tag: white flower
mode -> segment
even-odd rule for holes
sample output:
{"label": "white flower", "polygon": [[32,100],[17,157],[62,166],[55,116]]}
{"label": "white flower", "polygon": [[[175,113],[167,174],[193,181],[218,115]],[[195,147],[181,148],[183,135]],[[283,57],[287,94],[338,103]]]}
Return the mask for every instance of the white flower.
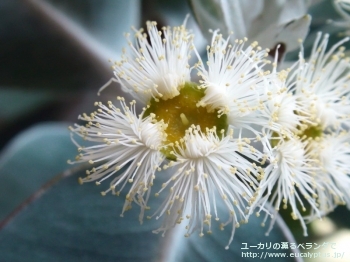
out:
{"label": "white flower", "polygon": [[113,66],[115,76],[117,80],[123,87],[123,91],[131,93],[137,99],[147,104],[152,97],[167,99],[172,98],[178,95],[179,91],[190,78],[190,69],[188,62],[192,48],[192,41],[193,35],[189,34],[184,24],[178,27],[170,28],[171,27],[163,28],[163,31],[158,31],[156,22],[148,22],[147,27],[148,35],[144,33],[142,29],[138,31],[135,30],[136,43],[135,47],[129,39],[129,51],[124,51],[124,55],[122,56],[122,60],[115,62]]}
{"label": "white flower", "polygon": [[[116,62],[114,67],[116,79],[126,91],[145,104],[142,114],[136,117],[135,101],[131,102],[131,108],[127,107],[123,98],[119,98],[123,110],[119,110],[109,103],[109,107],[96,103],[101,108],[90,116],[85,115],[80,118],[88,123],[86,127],[77,125],[72,131],[87,140],[94,141],[96,145],[85,147],[77,146],[81,152],[74,163],[88,162],[99,165],[87,171],[87,177],[80,182],[98,181],[99,183],[115,175],[110,188],[102,193],[111,192],[118,195],[129,181],[132,185],[127,195],[122,214],[130,208],[133,201],[142,208],[139,218],[141,223],[145,212],[148,208],[148,202],[156,171],[164,169],[175,170],[174,174],[157,194],[164,193],[165,188],[170,188],[170,192],[166,199],[152,217],[160,217],[166,214],[162,227],[154,232],[165,231],[181,222],[183,214],[189,214],[189,224],[186,236],[199,229],[202,236],[205,227],[211,228],[211,216],[217,217],[216,207],[219,200],[227,207],[228,220],[221,223],[222,228],[231,222],[233,226],[229,245],[232,241],[235,229],[239,224],[247,221],[252,211],[246,206],[255,202],[257,182],[256,177],[264,171],[255,164],[267,159],[269,154],[263,154],[257,150],[256,146],[268,138],[260,138],[261,130],[251,127],[251,123],[260,122],[259,112],[264,112],[262,105],[267,73],[262,70],[267,53],[254,43],[244,48],[244,39],[231,46],[221,36],[214,33],[212,46],[208,50],[209,65],[207,71],[200,61],[196,66],[203,79],[199,84],[190,82],[189,52],[193,49],[199,58],[199,54],[192,45],[192,38],[184,26],[164,29],[162,33],[157,31],[156,23],[148,23],[149,42],[140,30],[136,32],[136,46],[130,45],[131,54],[125,54],[121,62]],[[244,135],[244,129],[252,130],[256,137],[251,138]],[[237,138],[233,139],[233,129],[238,129]],[[160,167],[164,160],[170,162]]]}
{"label": "white flower", "polygon": [[[268,232],[272,229],[276,218],[276,215],[281,206],[286,209],[289,204],[292,210],[291,215],[293,219],[300,220],[305,236],[307,234],[307,230],[303,216],[307,214],[300,213],[307,211],[304,203],[307,202],[310,206],[309,208],[320,217],[320,213],[315,199],[316,193],[312,187],[313,175],[315,171],[313,164],[314,160],[306,149],[307,142],[296,138],[291,138],[288,140],[282,140],[273,148],[273,152],[275,161],[271,163],[266,167],[262,176],[258,190],[259,193],[257,197],[259,205],[260,203],[262,208],[266,202],[270,201],[275,210],[270,225]],[[263,224],[267,221],[268,214],[266,214]],[[259,209],[258,214],[261,213]]]}
{"label": "white flower", "polygon": [[163,132],[164,126],[160,122],[154,123],[151,116],[142,119],[142,115],[136,117],[135,108],[135,101],[131,102],[129,108],[125,103],[123,98],[119,98],[122,110],[115,107],[110,101],[108,107],[99,102],[95,104],[100,108],[89,116],[85,114],[78,118],[88,123],[84,126],[76,125],[70,128],[73,133],[81,137],[85,140],[92,141],[94,145],[86,147],[81,146],[73,139],[78,148],[79,153],[75,161],[70,163],[81,163],[86,162],[100,165],[87,171],[87,177],[79,179],[81,183],[94,181],[98,184],[117,173],[117,175],[110,184],[110,188],[102,193],[103,196],[110,190],[114,194],[119,195],[120,191],[125,187],[126,183],[132,183],[131,187],[127,195],[122,214],[130,208],[132,201],[141,206],[140,220],[142,223],[143,213],[147,206],[147,202],[150,193],[149,189],[153,182],[155,172],[165,157],[159,152],[163,141]]}
{"label": "white flower", "polygon": [[229,44],[229,39],[223,39],[222,35],[214,31],[211,46],[207,47],[208,63],[207,61],[208,69],[205,68],[201,61],[198,66],[199,74],[202,78],[201,83],[201,88],[205,89],[205,95],[198,104],[198,106],[206,106],[211,110],[219,108],[219,113],[228,115],[229,124],[236,128],[250,128],[253,118],[257,124],[258,118],[254,115],[259,108],[260,102],[260,95],[265,88],[266,83],[264,77],[265,73],[262,68],[267,60],[263,59],[267,56],[266,50],[261,50],[257,43],[255,42],[245,47],[247,39],[240,40],[236,40],[234,45]]}
{"label": "white flower", "polygon": [[349,161],[350,157],[350,134],[344,131],[338,134],[325,135],[321,139],[314,141],[310,144],[310,150],[317,161],[316,167],[318,168],[317,173],[315,177],[314,186],[317,191],[319,198],[318,202],[324,213],[326,214],[334,209],[338,204],[345,205],[350,209],[350,165]]}
{"label": "white flower", "polygon": [[303,53],[301,52],[300,64],[296,76],[296,94],[299,95],[299,101],[303,104],[306,111],[310,112],[311,117],[323,130],[329,127],[337,129],[342,125],[350,126],[350,72],[349,58],[344,57],[344,48],[340,46],[349,39],[345,38],[333,46],[326,52],[328,40],[328,35],[323,36],[319,33],[313,47],[311,55],[307,63],[303,57]]}
{"label": "white flower", "polygon": [[258,42],[262,47],[271,49],[281,43],[285,45],[286,53],[299,47],[298,39],[304,39],[308,32],[311,19],[307,14],[307,3],[303,0],[267,0],[263,1],[249,0],[239,1],[241,0],[190,0],[193,11],[197,21],[207,39],[211,39],[211,35],[208,33],[208,29],[220,29],[223,34],[234,33],[236,38],[241,39],[245,37]]}
{"label": "white flower", "polygon": [[262,156],[253,148],[241,140],[233,140],[232,135],[233,129],[230,134],[221,139],[217,136],[215,130],[207,130],[204,134],[197,126],[189,129],[181,143],[175,144],[174,153],[177,158],[177,162],[172,162],[168,165],[177,169],[173,176],[167,182],[163,184],[162,189],[156,194],[158,195],[170,187],[170,192],[166,200],[159,210],[157,218],[165,214],[166,216],[162,227],[154,232],[164,232],[185,220],[187,225],[186,228],[187,232],[185,236],[188,236],[199,228],[200,232],[199,236],[204,236],[204,228],[207,227],[207,233],[211,234],[212,220],[213,216],[217,222],[219,219],[217,212],[217,205],[221,200],[225,204],[229,218],[226,222],[221,222],[220,227],[222,230],[227,224],[232,223],[231,237],[228,246],[232,241],[235,230],[240,224],[248,221],[249,211],[246,207],[247,203],[254,201],[254,189],[257,183],[255,177],[259,169],[239,154],[242,154],[257,162]]}
{"label": "white flower", "polygon": [[[298,100],[301,100],[299,94],[295,94],[295,82],[294,80],[296,72],[295,68],[299,63],[295,63],[291,68],[277,72],[276,68],[277,62],[277,57],[276,59],[272,73],[268,76],[269,84],[265,86],[265,97],[263,105],[264,109],[264,113],[260,114],[262,119],[265,119],[266,123],[260,124],[267,129],[266,132],[272,131],[284,137],[292,137],[299,133],[299,129],[302,123],[312,123],[309,119],[309,112],[304,110],[303,104]],[[271,139],[278,139],[279,135],[275,137],[271,137]]]}

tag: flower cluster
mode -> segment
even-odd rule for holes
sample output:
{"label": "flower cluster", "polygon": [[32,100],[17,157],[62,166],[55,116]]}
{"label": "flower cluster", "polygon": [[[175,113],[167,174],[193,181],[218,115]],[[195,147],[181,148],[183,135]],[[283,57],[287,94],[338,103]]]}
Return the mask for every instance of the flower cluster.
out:
{"label": "flower cluster", "polygon": [[[306,236],[307,230],[305,223],[330,212],[339,204],[346,204],[350,207],[348,186],[350,182],[350,165],[344,160],[350,157],[349,136],[348,132],[350,112],[350,70],[349,59],[345,57],[342,44],[349,39],[346,38],[335,45],[327,52],[328,35],[323,35],[319,33],[313,47],[310,57],[306,62],[302,50],[298,61],[289,69],[278,72],[275,68],[270,76],[270,88],[267,92],[268,98],[267,109],[271,114],[272,127],[268,130],[272,148],[273,160],[264,170],[265,175],[260,181],[258,198],[262,206],[266,201],[270,201],[277,212],[282,205],[285,209],[290,205],[292,218],[300,221]],[[277,122],[283,127],[279,130],[274,126]],[[272,218],[271,229],[274,220]]]}
{"label": "flower cluster", "polygon": [[[217,210],[218,202],[227,208],[228,219],[218,223],[220,228],[231,225],[231,236],[228,245],[232,242],[235,230],[240,224],[248,222],[249,216],[255,212],[266,212],[265,222],[270,216],[273,226],[274,214],[282,206],[291,208],[293,218],[299,219],[306,233],[305,221],[324,215],[340,203],[350,205],[350,194],[348,190],[350,183],[350,166],[346,160],[350,154],[348,127],[350,123],[350,84],[349,64],[340,45],[347,39],[339,43],[326,52],[327,36],[319,36],[315,43],[310,60],[306,62],[301,51],[299,61],[290,68],[281,71],[277,70],[277,55],[271,71],[265,69],[272,64],[266,58],[270,50],[263,50],[256,41],[248,45],[246,38],[234,42],[215,31],[211,43],[207,48],[207,62],[203,62],[193,44],[193,36],[184,25],[172,28],[168,27],[158,30],[155,22],[147,22],[147,34],[142,30],[135,30],[136,43],[129,42],[129,49],[123,53],[122,59],[113,64],[115,79],[134,99],[129,106],[122,97],[118,97],[120,109],[111,102],[106,105],[96,101],[97,110],[89,115],[85,114],[79,117],[86,125],[76,125],[70,128],[73,133],[95,144],[84,148],[77,143],[79,153],[73,163],[89,162],[92,167],[86,171],[87,177],[79,179],[81,183],[94,181],[98,184],[111,177],[110,187],[101,194],[109,192],[120,196],[128,183],[122,214],[134,204],[139,205],[141,210],[139,219],[164,217],[163,225],[154,232],[165,232],[179,223],[187,223],[185,237],[198,230],[200,236],[212,232],[212,220],[220,221]],[[166,182],[152,194],[151,189],[158,173],[166,168],[171,174]],[[155,197],[165,194],[165,202],[154,211],[149,210],[148,200],[154,193]],[[144,105],[141,115],[136,113],[135,99]],[[190,59],[193,52],[198,59],[198,63],[190,66]],[[267,211],[266,202],[271,202],[276,211]],[[190,76],[196,70],[197,77]]]}

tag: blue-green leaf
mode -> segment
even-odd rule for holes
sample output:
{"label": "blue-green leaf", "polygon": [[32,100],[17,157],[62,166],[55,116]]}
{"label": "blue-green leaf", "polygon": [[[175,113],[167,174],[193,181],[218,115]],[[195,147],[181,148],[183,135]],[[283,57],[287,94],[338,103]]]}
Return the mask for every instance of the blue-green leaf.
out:
{"label": "blue-green leaf", "polygon": [[146,220],[141,226],[138,220],[139,209],[135,206],[129,211],[125,213],[123,218],[119,216],[124,203],[125,195],[118,197],[109,194],[102,198],[97,187],[93,184],[79,186],[77,177],[85,174],[79,173],[63,180],[26,207],[6,225],[0,232],[0,248],[1,258],[5,261],[22,261],[24,253],[27,261],[129,261],[154,261],[154,257],[159,257],[162,250],[161,245],[162,236],[151,233],[158,221],[154,220]]}
{"label": "blue-green leaf", "polygon": [[60,123],[50,123],[39,125],[31,128],[18,135],[2,152],[0,158],[0,221],[21,203],[55,175],[63,171],[69,167],[66,161],[75,155],[76,149],[70,140],[69,132],[67,128],[68,124]]}
{"label": "blue-green leaf", "polygon": [[27,113],[55,100],[54,94],[37,90],[22,90],[15,88],[0,88],[0,119],[5,119],[8,121],[14,120],[14,119],[27,114]]}
{"label": "blue-green leaf", "polygon": [[125,41],[121,41],[124,32],[130,31],[130,27],[134,26],[137,28],[140,22],[140,0],[131,0],[127,1],[123,0],[102,0],[98,1],[94,0],[77,0],[73,1],[69,0],[47,0],[56,8],[78,24],[101,43],[118,53],[120,52],[122,47],[125,46]]}
{"label": "blue-green leaf", "polygon": [[244,1],[234,0],[224,0],[220,1],[210,0],[188,0],[191,6],[195,17],[199,25],[207,39],[211,39],[211,35],[207,29],[218,30],[226,37],[230,32],[234,33],[232,39],[242,39],[246,37],[251,41],[258,41],[263,48],[274,48],[277,44],[282,43],[286,46],[286,51],[288,52],[299,47],[298,38],[304,39],[308,31],[311,19],[307,14],[307,7],[304,0],[298,0],[280,1],[276,0],[260,1],[248,0]]}

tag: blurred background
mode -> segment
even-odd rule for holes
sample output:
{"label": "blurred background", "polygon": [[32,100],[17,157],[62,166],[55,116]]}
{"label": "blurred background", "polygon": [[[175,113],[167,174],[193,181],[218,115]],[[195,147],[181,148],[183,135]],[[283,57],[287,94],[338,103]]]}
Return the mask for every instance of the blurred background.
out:
{"label": "blurred background", "polygon": [[[131,26],[138,28],[144,25],[147,20],[156,20],[160,27],[164,25],[178,25],[182,23],[187,14],[191,15],[187,26],[194,31],[196,38],[196,46],[203,52],[207,43],[195,21],[188,1],[152,0],[23,0],[1,0],[0,5],[0,180],[0,221],[6,218],[24,201],[56,175],[71,167],[66,164],[66,160],[75,156],[75,148],[69,140],[69,133],[66,127],[77,121],[77,116],[83,112],[93,111],[93,103],[97,100],[105,101],[120,93],[117,84],[113,84],[97,98],[97,90],[113,77],[109,61],[118,59],[122,49],[126,44],[123,33],[131,31]],[[299,243],[337,243],[338,253],[340,246],[350,246],[349,221],[349,212],[345,207],[340,207],[322,222],[317,221],[310,226],[308,239],[303,237],[298,223],[291,221],[287,211],[285,217]],[[305,42],[306,49],[311,46],[316,31],[325,30],[331,33],[331,42],[336,42],[344,29],[334,28],[328,20],[341,18],[332,5],[331,0],[326,1],[307,1],[310,6],[309,13],[313,16],[309,37]],[[297,51],[288,54],[287,59],[294,60],[297,56]],[[338,259],[334,261],[350,261],[350,255],[346,258]],[[320,259],[311,261],[333,261],[329,259],[324,260]]]}
{"label": "blurred background", "polygon": [[117,60],[126,42],[123,36],[124,32],[131,32],[131,26],[138,28],[148,20],[157,20],[160,26],[171,24],[181,24],[190,11],[186,1],[143,1],[133,0],[129,1],[111,0],[94,1],[76,0],[27,1],[23,0],[5,0],[0,2],[0,26],[1,48],[0,53],[1,65],[0,74],[1,88],[0,99],[1,149],[15,135],[20,131],[36,123],[44,121],[75,121],[82,108],[89,108],[91,101],[95,101],[98,89],[106,83],[113,75],[108,60]]}

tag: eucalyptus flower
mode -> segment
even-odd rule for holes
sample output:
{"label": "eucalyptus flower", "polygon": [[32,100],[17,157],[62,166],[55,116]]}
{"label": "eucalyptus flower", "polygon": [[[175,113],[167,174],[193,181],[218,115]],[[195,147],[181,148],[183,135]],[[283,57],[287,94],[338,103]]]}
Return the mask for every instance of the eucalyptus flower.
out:
{"label": "eucalyptus flower", "polygon": [[350,184],[350,166],[349,162],[350,152],[350,136],[348,131],[342,131],[339,133],[335,133],[327,135],[323,135],[322,139],[317,140],[312,142],[309,149],[317,163],[318,171],[315,177],[314,183],[314,187],[317,191],[318,198],[318,202],[324,215],[330,212],[338,205],[345,205],[350,209],[350,194],[349,190]]}
{"label": "eucalyptus flower", "polygon": [[320,32],[316,39],[308,62],[302,57],[296,80],[296,93],[299,97],[300,102],[304,105],[305,110],[309,111],[312,116],[311,120],[316,121],[317,125],[323,130],[330,128],[337,129],[343,126],[350,127],[350,103],[349,80],[350,73],[349,58],[344,55],[345,47],[340,46],[350,39],[345,38],[330,48],[330,50],[326,51],[329,36],[327,34],[322,37]]}
{"label": "eucalyptus flower", "polygon": [[[297,138],[282,140],[273,148],[274,160],[264,170],[260,178],[260,185],[258,189],[259,193],[257,197],[262,208],[269,200],[275,210],[270,214],[266,214],[265,218],[262,224],[264,226],[269,215],[271,215],[271,221],[268,233],[272,228],[280,208],[287,209],[288,205],[291,207],[291,217],[295,220],[299,220],[303,229],[304,235],[307,236],[307,230],[304,218],[308,207],[308,212],[313,212],[314,216],[322,217],[316,199],[316,190],[312,187],[313,177],[312,175],[316,169],[313,165],[315,161],[306,148],[307,142]],[[261,207],[256,214],[260,215]]]}
{"label": "eucalyptus flower", "polygon": [[[158,219],[165,216],[162,226],[153,232],[165,232],[184,220],[188,221],[186,237],[198,230],[201,237],[206,232],[211,234],[211,216],[219,221],[216,205],[221,201],[227,208],[228,220],[219,222],[221,228],[231,223],[231,244],[236,227],[247,222],[250,214],[249,205],[255,201],[255,190],[258,184],[256,177],[261,170],[255,163],[267,158],[267,154],[260,152],[255,146],[261,142],[263,135],[261,130],[250,127],[250,123],[259,117],[261,109],[261,97],[268,72],[263,70],[268,50],[262,50],[256,42],[246,45],[247,39],[238,40],[232,45],[228,44],[229,38],[225,39],[220,35],[214,32],[212,43],[208,48],[208,60],[206,68],[192,43],[193,37],[184,25],[172,28],[166,27],[159,32],[155,22],[147,22],[147,34],[142,30],[134,30],[136,43],[129,42],[129,49],[125,50],[121,59],[112,65],[116,77],[112,80],[120,83],[123,90],[145,105],[140,115],[136,115],[135,100],[128,105],[122,97],[118,98],[121,108],[117,108],[111,101],[107,106],[100,102],[95,102],[99,109],[89,115],[84,114],[80,119],[87,122],[86,126],[76,125],[70,129],[73,133],[95,143],[86,147],[77,144],[79,153],[74,163],[88,162],[92,166],[86,171],[87,177],[79,179],[82,183],[94,181],[98,184],[110,177],[114,177],[108,189],[102,192],[103,196],[109,191],[120,196],[127,183],[132,184],[125,197],[125,202],[122,215],[135,203],[141,207],[139,219],[142,223],[144,216]],[[148,205],[151,189],[160,171],[167,169],[173,174],[154,195],[167,194],[164,202],[152,212]],[[192,50],[198,56],[199,62],[190,68],[188,63]],[[190,73],[194,68],[202,78],[199,83],[191,82]],[[248,137],[244,135],[245,128],[253,132],[255,137]]]}

